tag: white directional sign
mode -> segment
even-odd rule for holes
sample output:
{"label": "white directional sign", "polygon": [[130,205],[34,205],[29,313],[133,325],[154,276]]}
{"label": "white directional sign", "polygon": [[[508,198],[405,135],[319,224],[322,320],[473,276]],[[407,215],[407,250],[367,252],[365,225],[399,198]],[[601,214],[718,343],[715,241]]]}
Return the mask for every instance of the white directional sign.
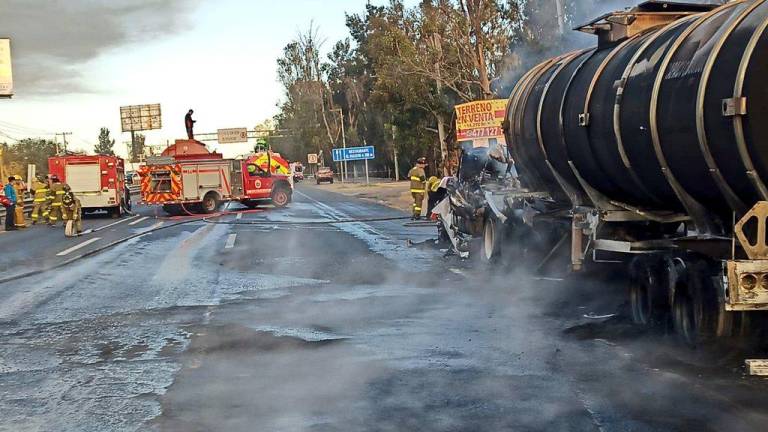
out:
{"label": "white directional sign", "polygon": [[13,85],[11,61],[10,40],[5,38],[0,40],[0,97],[11,97],[13,94]]}
{"label": "white directional sign", "polygon": [[218,141],[220,144],[239,143],[243,143],[247,142],[247,128],[231,128],[227,129],[218,129],[217,133],[218,137]]}
{"label": "white directional sign", "polygon": [[161,113],[160,104],[143,105],[125,106],[120,108],[122,132],[142,131],[162,128]]}
{"label": "white directional sign", "polygon": [[309,164],[317,164],[318,162],[318,155],[316,154],[308,154],[307,156],[307,160]]}

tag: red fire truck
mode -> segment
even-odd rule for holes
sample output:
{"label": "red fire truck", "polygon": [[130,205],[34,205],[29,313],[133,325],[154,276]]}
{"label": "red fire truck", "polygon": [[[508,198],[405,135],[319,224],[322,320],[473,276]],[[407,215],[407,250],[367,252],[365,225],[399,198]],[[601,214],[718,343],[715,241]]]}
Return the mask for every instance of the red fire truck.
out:
{"label": "red fire truck", "polygon": [[114,217],[118,217],[131,207],[130,193],[125,184],[124,178],[125,172],[123,159],[115,156],[93,155],[63,155],[49,158],[48,163],[49,173],[56,176],[64,183],[68,184],[77,198],[81,201],[83,212],[92,212],[100,210],[105,210]]}
{"label": "red fire truck", "polygon": [[289,172],[285,173],[277,160],[283,160],[272,153],[268,154],[264,164],[262,155],[254,155],[246,159],[224,159],[220,153],[210,152],[203,143],[193,140],[178,140],[157,157],[148,158],[146,164],[140,168],[142,202],[149,205],[162,205],[166,212],[173,215],[184,214],[188,212],[211,213],[223,202],[238,201],[249,207],[254,207],[261,202],[269,201],[277,207],[283,207],[290,202],[293,190],[293,184]]}

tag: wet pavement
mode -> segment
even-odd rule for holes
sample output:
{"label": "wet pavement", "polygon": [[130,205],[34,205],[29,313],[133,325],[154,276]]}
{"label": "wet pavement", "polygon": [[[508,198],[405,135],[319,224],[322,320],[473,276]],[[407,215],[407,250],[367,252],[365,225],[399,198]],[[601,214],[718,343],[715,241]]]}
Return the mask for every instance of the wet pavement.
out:
{"label": "wet pavement", "polygon": [[[0,285],[0,431],[682,431],[763,430],[768,423],[765,381],[744,376],[741,354],[691,353],[679,347],[670,336],[633,327],[623,316],[624,292],[620,284],[575,278],[564,281],[536,279],[524,269],[503,266],[490,274],[469,263],[443,258],[440,250],[407,247],[406,240],[428,240],[434,230],[404,226],[401,220],[333,225],[332,221],[364,217],[400,217],[398,211],[302,184],[289,208],[223,216],[216,225],[198,221],[147,234],[60,269]],[[141,209],[138,218],[45,250],[47,265],[68,259],[58,253],[96,237],[83,251],[173,220],[154,219],[152,209]],[[0,260],[5,275],[13,273],[34,254],[19,252]],[[38,227],[24,233],[26,243],[50,244],[50,232]],[[0,235],[0,248],[14,247],[14,233]],[[89,220],[91,224],[105,226],[109,221]]]}

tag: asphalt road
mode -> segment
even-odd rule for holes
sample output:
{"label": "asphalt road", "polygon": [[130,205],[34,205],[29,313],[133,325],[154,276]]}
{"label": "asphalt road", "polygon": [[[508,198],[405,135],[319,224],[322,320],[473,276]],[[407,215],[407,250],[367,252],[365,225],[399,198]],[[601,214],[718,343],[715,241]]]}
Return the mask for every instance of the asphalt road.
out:
{"label": "asphalt road", "polygon": [[[403,221],[333,224],[338,219],[403,216],[397,211],[301,183],[290,207],[222,216],[209,223],[199,220],[155,218],[153,208],[138,208],[138,216],[128,219],[89,218],[85,229],[102,228],[75,239],[64,239],[63,230],[35,226],[24,231],[0,234],[0,279],[38,269],[38,274],[0,284],[0,431],[719,431],[764,430],[768,421],[768,387],[764,381],[744,375],[742,351],[690,350],[680,348],[670,336],[633,327],[623,317],[623,288],[615,282],[535,277],[529,269],[504,266],[488,271],[470,262],[460,262],[431,247],[408,247],[406,240],[423,241],[433,236],[433,229],[404,226]],[[68,263],[73,258],[128,236],[146,233],[91,257]]]}

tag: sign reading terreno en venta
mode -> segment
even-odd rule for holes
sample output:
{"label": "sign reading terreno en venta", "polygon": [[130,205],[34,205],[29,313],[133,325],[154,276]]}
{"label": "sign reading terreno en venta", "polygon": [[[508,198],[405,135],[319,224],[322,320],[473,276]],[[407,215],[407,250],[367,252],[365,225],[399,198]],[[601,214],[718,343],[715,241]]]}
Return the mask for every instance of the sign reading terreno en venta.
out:
{"label": "sign reading terreno en venta", "polygon": [[13,94],[13,85],[11,59],[10,39],[4,38],[0,38],[0,97],[11,97]]}
{"label": "sign reading terreno en venta", "polygon": [[477,101],[455,106],[456,114],[457,138],[459,141],[479,138],[498,137],[503,136],[502,125],[505,115],[507,100],[503,99],[497,100],[489,100]]}

